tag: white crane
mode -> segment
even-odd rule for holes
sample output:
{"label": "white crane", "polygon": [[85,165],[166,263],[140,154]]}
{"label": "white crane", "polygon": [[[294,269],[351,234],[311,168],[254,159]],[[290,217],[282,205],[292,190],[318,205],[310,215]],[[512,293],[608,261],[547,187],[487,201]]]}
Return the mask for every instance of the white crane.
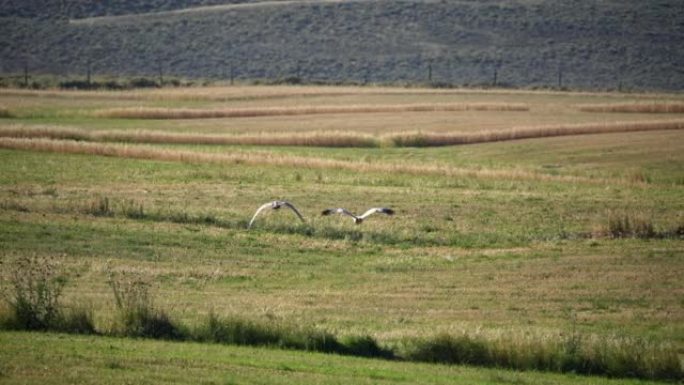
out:
{"label": "white crane", "polygon": [[277,210],[284,206],[292,210],[299,218],[303,222],[305,221],[303,217],[294,205],[286,201],[281,201],[277,200],[261,205],[257,210],[250,221],[248,227],[250,229],[257,216],[265,209],[269,207],[274,210]]}
{"label": "white crane", "polygon": [[363,214],[359,216],[355,215],[349,211],[343,208],[330,208],[322,211],[322,215],[327,216],[325,215],[338,214],[350,216],[353,219],[355,224],[360,224],[369,216],[375,213],[382,213],[388,215],[392,215],[396,212],[389,208],[372,208],[368,210]]}

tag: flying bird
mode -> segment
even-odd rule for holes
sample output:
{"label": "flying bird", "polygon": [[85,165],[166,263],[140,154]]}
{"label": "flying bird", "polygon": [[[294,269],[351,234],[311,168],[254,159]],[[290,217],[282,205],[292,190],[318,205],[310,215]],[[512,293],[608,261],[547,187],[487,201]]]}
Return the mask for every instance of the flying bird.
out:
{"label": "flying bird", "polygon": [[326,216],[327,215],[337,214],[350,216],[354,221],[355,224],[360,224],[369,216],[375,213],[382,213],[388,215],[392,215],[396,212],[389,208],[372,208],[368,210],[363,214],[359,216],[355,215],[349,211],[343,208],[330,208],[322,211],[322,215]]}
{"label": "flying bird", "polygon": [[305,221],[303,217],[294,205],[286,201],[280,201],[276,200],[262,205],[257,210],[253,216],[249,223],[248,228],[249,229],[251,228],[253,223],[259,214],[265,209],[269,207],[274,210],[277,210],[284,206],[292,210],[299,218],[303,222]]}

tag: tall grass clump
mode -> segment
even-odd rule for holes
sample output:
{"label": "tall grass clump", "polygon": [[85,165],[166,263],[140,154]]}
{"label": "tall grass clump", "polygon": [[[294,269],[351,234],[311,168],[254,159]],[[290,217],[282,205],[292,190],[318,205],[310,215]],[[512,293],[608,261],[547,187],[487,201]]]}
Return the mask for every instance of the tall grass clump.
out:
{"label": "tall grass clump", "polygon": [[84,209],[85,213],[93,216],[104,217],[109,217],[114,215],[113,207],[111,207],[109,198],[105,196],[100,196],[102,197],[97,197],[89,201],[86,205]]}
{"label": "tall grass clump", "polygon": [[153,299],[150,293],[151,283],[139,277],[118,275],[110,270],[108,283],[113,292],[118,313],[118,324],[115,328],[115,333],[131,337],[178,340],[186,338],[186,334],[179,325],[173,322],[164,311],[156,309],[153,305]]}
{"label": "tall grass clump", "polygon": [[13,314],[11,319],[14,324],[13,328],[25,330],[49,330],[58,322],[60,315],[59,299],[62,293],[65,282],[65,277],[59,273],[57,264],[54,258],[41,257],[34,255],[28,256],[19,256],[11,266],[6,267],[7,278],[9,285],[8,289],[3,287],[3,296],[8,303]]}
{"label": "tall grass clump", "polygon": [[396,358],[394,351],[391,349],[381,347],[375,339],[369,336],[348,336],[342,339],[342,343],[345,347],[345,353],[354,356],[379,358],[390,359]]}
{"label": "tall grass clump", "polygon": [[205,342],[254,346],[270,346],[289,349],[334,353],[346,353],[345,347],[330,333],[312,328],[304,328],[270,322],[260,322],[233,317],[222,318],[211,312],[203,323],[194,330],[192,339]]}
{"label": "tall grass clump", "polygon": [[436,363],[476,365],[484,366],[490,363],[490,359],[487,342],[480,338],[464,334],[457,336],[446,334],[441,334],[432,338],[414,342],[414,346],[410,349],[406,357],[410,360]]}
{"label": "tall grass clump", "polygon": [[670,346],[644,339],[613,336],[583,336],[574,332],[568,336],[549,336],[512,333],[490,336],[476,333],[471,335],[465,332],[459,335],[442,334],[432,337],[408,342],[404,355],[407,360],[448,364],[458,364],[526,370],[548,371],[617,377],[626,377],[661,380],[681,380],[684,375],[676,350]]}
{"label": "tall grass clump", "polygon": [[268,346],[289,349],[368,357],[395,358],[391,350],[380,347],[376,340],[369,336],[348,336],[341,341],[331,333],[311,327],[304,327],[272,321],[257,321],[234,317],[220,317],[211,311],[204,322],[197,326],[191,334],[191,338],[196,341],[238,345],[259,346]]}
{"label": "tall grass clump", "polygon": [[661,232],[657,231],[655,226],[651,218],[639,213],[615,212],[608,213],[604,223],[597,225],[593,232],[594,237],[627,238],[639,238],[646,239],[651,238],[666,237],[670,235],[676,235],[676,231],[672,232],[665,231]]}
{"label": "tall grass clump", "polygon": [[17,330],[33,330],[70,332],[90,334],[95,332],[92,312],[80,307],[68,309],[60,302],[66,279],[56,258],[34,255],[20,255],[11,263],[1,263],[3,277],[2,296],[7,303],[9,312],[4,314],[0,323],[3,328]]}
{"label": "tall grass clump", "polygon": [[653,224],[651,220],[644,217],[625,214],[611,214],[608,219],[608,231],[611,236],[615,238],[627,237],[644,238],[651,238],[655,236],[656,232]]}
{"label": "tall grass clump", "polygon": [[602,222],[595,225],[591,236],[598,238],[604,237],[616,239],[623,238],[657,239],[666,238],[680,238],[684,237],[684,223],[680,223],[672,227],[659,226],[654,225],[653,216],[640,212],[634,212],[617,210],[608,212]]}
{"label": "tall grass clump", "polygon": [[121,211],[125,217],[132,219],[142,219],[146,217],[143,204],[134,200],[126,200],[121,203]]}

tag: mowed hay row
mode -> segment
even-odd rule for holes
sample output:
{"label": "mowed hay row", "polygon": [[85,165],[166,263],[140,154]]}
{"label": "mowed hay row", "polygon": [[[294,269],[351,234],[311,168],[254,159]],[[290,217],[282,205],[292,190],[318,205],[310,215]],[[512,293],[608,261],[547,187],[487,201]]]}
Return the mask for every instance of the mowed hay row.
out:
{"label": "mowed hay row", "polygon": [[[493,179],[549,181],[575,183],[582,182],[596,184],[606,184],[607,180],[574,176],[553,175],[524,170],[468,169],[442,165],[414,165],[403,163],[371,163],[360,161],[350,161],[259,152],[243,152],[215,154],[190,151],[162,149],[152,147],[135,145],[94,143],[70,140],[11,138],[0,138],[0,148],[34,151],[92,155],[139,159],[198,163],[265,165],[308,168],[315,169],[338,169],[359,172],[399,173],[415,175],[428,175]],[[610,179],[610,183],[632,183],[626,180]]]}
{"label": "mowed hay row", "polygon": [[193,144],[216,145],[242,145],[265,146],[297,146],[320,147],[377,147],[377,141],[373,136],[364,134],[335,131],[321,131],[285,134],[265,133],[238,135],[206,135],[178,133],[171,133],[148,131],[129,132],[121,131],[111,131],[107,132],[93,133],[93,141],[108,141],[159,144]]}
{"label": "mowed hay row", "polygon": [[595,123],[568,125],[560,125],[529,127],[519,127],[510,129],[464,133],[424,133],[420,132],[396,134],[385,136],[384,140],[398,147],[427,147],[470,144],[503,141],[573,135],[583,135],[643,131],[670,130],[684,129],[684,120],[669,120],[667,121],[621,122],[609,123]]}
{"label": "mowed hay row", "polygon": [[123,131],[119,130],[103,131],[92,131],[76,128],[68,128],[53,126],[31,126],[18,125],[12,126],[0,127],[0,137],[67,139],[83,141],[104,142],[116,142],[162,144],[230,145],[279,146],[339,147],[378,147],[377,138],[366,134],[335,131],[319,131],[300,133],[279,134],[273,133],[263,133],[239,135],[225,135],[174,133],[141,130],[137,131]]}
{"label": "mowed hay row", "polygon": [[23,138],[41,138],[60,139],[83,140],[89,141],[94,139],[91,132],[78,128],[64,127],[45,125],[37,125],[29,126],[17,124],[18,125],[9,125],[0,127],[0,137]]}
{"label": "mowed hay row", "polygon": [[664,130],[678,130],[684,128],[684,120],[665,120],[659,121],[596,123],[527,127],[515,127],[510,129],[490,131],[445,133],[429,133],[418,132],[391,134],[375,136],[369,134],[334,131],[319,131],[283,134],[265,133],[238,135],[223,135],[180,133],[172,133],[156,131],[91,131],[82,129],[51,126],[32,126],[16,125],[0,127],[0,137],[21,138],[43,138],[88,141],[164,144],[246,145],[265,146],[355,147],[377,147],[384,146],[407,147],[428,147],[469,144],[561,136]]}
{"label": "mowed hay row", "polygon": [[529,111],[529,107],[525,104],[511,103],[458,103],[456,104],[415,104],[393,105],[365,105],[274,107],[210,109],[164,108],[152,108],[144,107],[105,109],[93,112],[93,116],[104,118],[133,119],[198,119],[221,118],[237,118],[275,116],[286,116],[328,114],[342,114],[420,112],[455,111]]}
{"label": "mowed hay row", "polygon": [[684,113],[684,102],[655,102],[653,103],[632,103],[610,104],[593,104],[579,105],[578,110],[585,112],[596,112],[619,113]]}

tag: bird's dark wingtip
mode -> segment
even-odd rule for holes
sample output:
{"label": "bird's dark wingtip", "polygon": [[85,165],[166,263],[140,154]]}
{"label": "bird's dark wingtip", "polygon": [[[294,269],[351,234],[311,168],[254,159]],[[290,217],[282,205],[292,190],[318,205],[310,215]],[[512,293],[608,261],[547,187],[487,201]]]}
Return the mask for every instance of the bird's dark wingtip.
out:
{"label": "bird's dark wingtip", "polygon": [[321,212],[321,215],[328,215],[332,214],[334,210],[332,209],[326,209]]}
{"label": "bird's dark wingtip", "polygon": [[395,211],[391,209],[387,208],[386,208],[382,210],[384,211],[383,212],[388,215],[394,215],[395,213]]}

